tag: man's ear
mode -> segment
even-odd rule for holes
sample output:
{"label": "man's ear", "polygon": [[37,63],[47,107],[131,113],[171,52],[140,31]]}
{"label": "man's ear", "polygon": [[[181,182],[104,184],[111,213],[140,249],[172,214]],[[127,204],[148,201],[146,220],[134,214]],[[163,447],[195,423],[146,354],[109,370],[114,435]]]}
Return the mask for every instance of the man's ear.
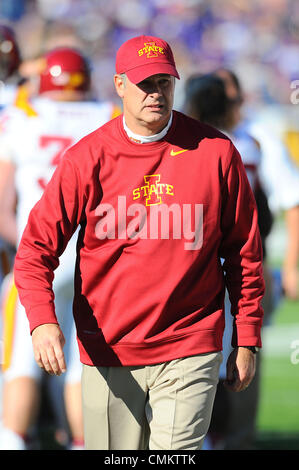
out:
{"label": "man's ear", "polygon": [[114,82],[116,91],[120,98],[123,98],[124,94],[125,85],[125,81],[123,77],[119,74],[115,74],[114,77]]}

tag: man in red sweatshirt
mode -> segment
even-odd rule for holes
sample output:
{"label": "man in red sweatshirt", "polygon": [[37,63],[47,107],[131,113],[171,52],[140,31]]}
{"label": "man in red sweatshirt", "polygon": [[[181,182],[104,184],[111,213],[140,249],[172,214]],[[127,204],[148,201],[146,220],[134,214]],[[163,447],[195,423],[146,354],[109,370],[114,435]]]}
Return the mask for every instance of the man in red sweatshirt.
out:
{"label": "man in red sweatshirt", "polygon": [[66,368],[63,352],[64,339],[56,318],[53,299],[52,282],[59,259],[74,231],[80,226],[75,277],[74,315],[83,373],[82,382],[86,449],[201,449],[209,424],[218,378],[224,326],[224,291],[228,288],[234,320],[232,343],[234,349],[227,366],[227,386],[239,392],[249,385],[255,370],[255,349],[261,346],[260,332],[263,314],[260,302],[264,292],[261,243],[258,229],[256,205],[239,154],[229,139],[217,130],[173,110],[174,82],[179,77],[170,46],[159,37],[139,36],[124,43],[117,52],[116,63],[115,88],[123,103],[123,114],[85,137],[66,152],[40,200],[32,210],[16,256],[15,281],[29,320],[35,357],[39,365],[50,373],[61,374]]}

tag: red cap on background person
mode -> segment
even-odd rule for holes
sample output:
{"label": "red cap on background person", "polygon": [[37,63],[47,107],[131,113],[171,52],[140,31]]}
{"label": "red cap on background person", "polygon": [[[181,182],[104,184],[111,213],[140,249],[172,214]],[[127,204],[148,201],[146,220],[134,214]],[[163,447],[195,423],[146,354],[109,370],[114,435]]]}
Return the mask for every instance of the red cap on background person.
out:
{"label": "red cap on background person", "polygon": [[172,51],[168,43],[160,38],[152,36],[147,36],[143,35],[130,39],[121,45],[116,55],[116,73],[119,74],[125,73],[131,82],[136,84],[142,81],[152,75],[159,74],[169,74],[179,79],[180,77],[177,71]]}

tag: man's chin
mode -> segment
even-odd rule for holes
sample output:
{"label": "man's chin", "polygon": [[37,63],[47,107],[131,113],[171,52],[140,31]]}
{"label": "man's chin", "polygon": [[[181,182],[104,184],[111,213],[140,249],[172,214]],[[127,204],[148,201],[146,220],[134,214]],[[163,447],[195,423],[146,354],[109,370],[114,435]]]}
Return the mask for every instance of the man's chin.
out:
{"label": "man's chin", "polygon": [[164,109],[147,109],[145,115],[145,119],[149,124],[152,122],[159,122],[163,123],[165,121],[167,123],[170,117],[170,113],[168,112]]}

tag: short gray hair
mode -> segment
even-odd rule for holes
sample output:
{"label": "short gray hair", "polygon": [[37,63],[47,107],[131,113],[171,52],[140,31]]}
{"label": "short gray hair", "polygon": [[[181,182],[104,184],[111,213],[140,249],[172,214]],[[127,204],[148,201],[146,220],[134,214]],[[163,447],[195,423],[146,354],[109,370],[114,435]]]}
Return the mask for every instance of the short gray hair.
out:
{"label": "short gray hair", "polygon": [[126,83],[127,78],[126,73],[121,73],[120,76],[124,84],[125,87]]}

